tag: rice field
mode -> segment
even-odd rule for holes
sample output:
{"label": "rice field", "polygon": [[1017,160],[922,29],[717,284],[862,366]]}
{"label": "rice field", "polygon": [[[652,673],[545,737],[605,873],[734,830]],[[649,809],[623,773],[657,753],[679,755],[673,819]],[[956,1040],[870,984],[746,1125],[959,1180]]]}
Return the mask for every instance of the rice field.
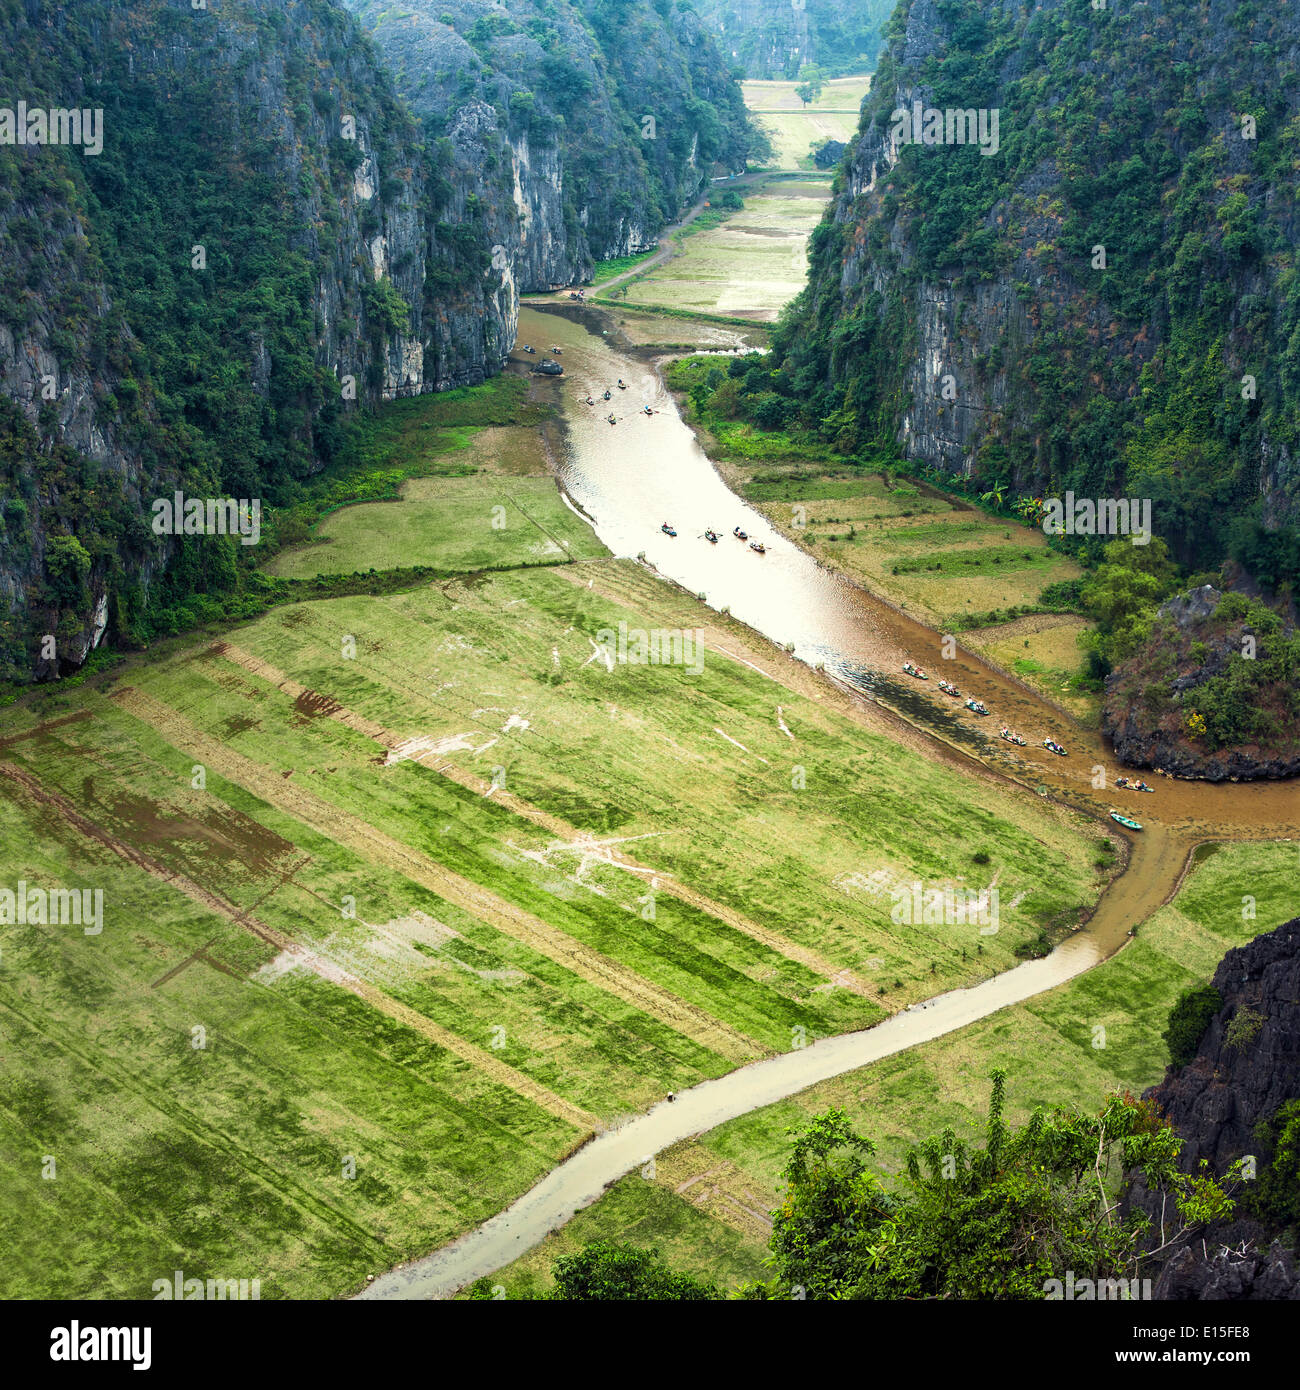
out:
{"label": "rice field", "polygon": [[741,85],[746,105],[751,111],[824,112],[830,111],[857,114],[862,101],[871,87],[871,74],[826,80],[816,101],[806,107],[796,93],[798,82],[774,80],[745,80]]}
{"label": "rice field", "polygon": [[[440,1245],[509,1203],[587,1134],[674,1090],[810,1038],[862,1027],[914,999],[1013,962],[1015,947],[1095,897],[1088,833],[1075,816],[959,775],[852,721],[799,687],[782,685],[711,646],[700,668],[611,666],[598,656],[602,629],[691,627],[696,605],[627,561],[487,573],[391,596],[332,599],[280,608],[217,639],[184,639],[71,691],[39,694],[5,711],[0,726],[0,881],[103,890],[103,933],[33,924],[0,926],[0,1017],[8,1060],[0,1081],[0,1173],[6,1188],[4,1296],[140,1297],[177,1267],[196,1277],[260,1278],[263,1298],[337,1296],[372,1273]],[[889,887],[916,878],[978,884],[996,874],[1008,908],[997,937],[891,923]],[[977,843],[991,854],[987,866],[966,861]]]}
{"label": "rice field", "polygon": [[770,138],[774,149],[773,167],[784,170],[813,169],[811,150],[829,139],[848,143],[857,131],[861,103],[869,89],[871,78],[867,75],[827,81],[816,101],[805,107],[796,93],[797,82],[748,81],[741,84],[746,104]]}
{"label": "rice field", "polygon": [[745,193],[744,207],[722,225],[681,237],[677,255],[629,283],[625,300],[630,307],[645,305],[774,321],[781,308],[801,290],[806,279],[808,239],[820,219],[829,195],[828,181],[768,181],[756,191]]}
{"label": "rice field", "polygon": [[815,465],[742,462],[730,440],[719,444],[728,478],[779,528],[825,562],[940,631],[962,630],[961,641],[1085,720],[1095,719],[1096,697],[1079,692],[1069,683],[1086,668],[1080,637],[1091,624],[1069,614],[1038,614],[971,628],[971,617],[1035,604],[1046,585],[1078,577],[1083,573],[1071,559],[1050,549],[1042,531],[945,497],[904,477]]}
{"label": "rice field", "polygon": [[416,478],[404,483],[399,502],[378,502],[347,507],[331,513],[316,527],[310,544],[276,555],[267,568],[272,573],[289,578],[424,566],[453,571],[506,568],[596,558],[606,552],[586,522],[564,502],[552,477],[495,476],[459,478]]}

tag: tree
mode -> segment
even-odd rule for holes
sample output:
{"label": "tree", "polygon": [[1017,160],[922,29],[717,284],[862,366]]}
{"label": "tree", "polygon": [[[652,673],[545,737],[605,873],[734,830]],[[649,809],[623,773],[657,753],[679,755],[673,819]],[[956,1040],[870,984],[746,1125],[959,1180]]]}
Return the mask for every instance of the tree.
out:
{"label": "tree", "polygon": [[720,1299],[722,1295],[716,1287],[672,1270],[660,1260],[657,1249],[638,1247],[629,1243],[600,1240],[591,1243],[577,1253],[557,1259],[552,1267],[556,1283],[550,1299],[569,1301],[703,1301]]}
{"label": "tree", "polygon": [[91,556],[75,536],[50,536],[46,546],[45,567],[54,598],[61,608],[84,609],[88,603],[86,584],[92,565]]}
{"label": "tree", "polygon": [[[977,1299],[1043,1299],[1053,1278],[1126,1279],[1136,1277],[1147,1260],[1185,1240],[1201,1225],[1231,1215],[1234,1205],[1226,1186],[1203,1166],[1196,1174],[1181,1173],[1176,1165],[1183,1142],[1149,1105],[1126,1095],[1111,1095],[1098,1113],[1036,1110],[1021,1128],[1009,1127],[1004,1119],[1005,1073],[995,1070],[982,1148],[970,1146],[949,1129],[920,1143],[910,1154],[892,1192],[865,1167],[875,1148],[853,1130],[842,1110],[819,1115],[799,1134],[786,1170],[787,1196],[775,1216],[771,1247],[777,1278],[741,1291],[746,1298]],[[1158,1231],[1152,1233],[1145,1215],[1118,1216],[1117,1177],[1135,1171],[1169,1199]]]}
{"label": "tree", "polygon": [[820,97],[824,87],[824,78],[821,70],[816,64],[806,63],[799,70],[796,93],[806,107]]}
{"label": "tree", "polygon": [[1169,1048],[1171,1064],[1181,1066],[1191,1061],[1211,1020],[1223,1006],[1223,1000],[1219,991],[1210,983],[1184,990],[1171,1009],[1163,1038]]}

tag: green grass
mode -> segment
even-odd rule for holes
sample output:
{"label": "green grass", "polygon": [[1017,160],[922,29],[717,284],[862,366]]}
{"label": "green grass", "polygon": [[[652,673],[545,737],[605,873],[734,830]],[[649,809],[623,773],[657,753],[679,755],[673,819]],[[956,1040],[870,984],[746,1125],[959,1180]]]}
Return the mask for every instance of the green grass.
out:
{"label": "green grass", "polygon": [[[0,798],[6,882],[57,883],[103,889],[105,930],[96,938],[65,927],[5,927],[0,1011],[8,1057],[0,1082],[0,1167],[4,1184],[5,1297],[149,1297],[151,1283],[182,1267],[188,1276],[261,1278],[263,1297],[325,1297],[491,1213],[503,1195],[527,1187],[570,1145],[576,1131],[337,989],[312,979],[286,977],[269,986],[254,975],[274,950],[35,810]],[[228,972],[197,962],[164,987],[153,983],[200,946]],[[202,1051],[191,1046],[195,1024],[207,1030]],[[53,1179],[41,1177],[46,1154],[55,1160]],[[355,1156],[356,1178],[342,1175],[348,1154]]]}
{"label": "green grass", "polygon": [[891,571],[896,574],[933,573],[952,575],[1013,571],[1050,568],[1058,563],[1058,557],[1045,547],[1029,548],[1012,544],[1003,546],[983,544],[979,549],[942,551],[926,550],[918,555],[894,559]]}
{"label": "green grass", "polygon": [[528,402],[528,382],[516,375],[502,375],[476,387],[406,398],[386,404],[373,414],[359,414],[347,424],[336,460],[299,488],[301,495],[287,505],[266,509],[261,556],[306,540],[313,525],[341,507],[361,502],[396,499],[406,479],[462,476],[475,472],[475,464],[464,455],[482,428],[516,425],[535,426],[550,414],[548,407]]}
{"label": "green grass", "polygon": [[599,285],[638,266],[656,254],[657,249],[626,256],[609,258],[595,263],[592,284]]}
{"label": "green grass", "polygon": [[287,578],[425,566],[452,572],[568,562],[575,559],[596,558],[606,552],[586,522],[564,503],[552,478],[497,477],[454,479],[417,479],[404,484],[401,501],[347,507],[326,517],[312,532],[313,543],[283,553],[270,561],[269,572]]}
{"label": "green grass", "polygon": [[[499,1209],[554,1164],[582,1132],[522,1085],[609,1121],[736,1064],[699,1031],[722,1025],[767,1051],[875,1021],[883,1001],[826,985],[838,968],[905,981],[883,1008],[971,978],[960,942],[889,922],[889,902],[854,875],[932,878],[970,869],[950,862],[942,845],[987,843],[1005,892],[1027,892],[984,961],[1000,969],[1047,918],[1073,911],[1095,892],[1087,838],[1069,816],[962,779],[714,652],[697,677],[669,667],[603,669],[587,639],[604,626],[693,626],[697,606],[628,563],[593,566],[618,602],[539,567],[377,598],[357,596],[283,607],[230,634],[231,642],[398,737],[464,738],[431,760],[386,766],[376,740],[202,645],[178,643],[69,692],[25,699],[4,711],[0,737],[31,733],[42,718],[81,716],[6,745],[0,757],[72,806],[94,836],[39,802],[0,798],[0,883],[102,886],[107,902],[103,936],[39,927],[0,929],[6,1066],[0,1077],[0,1178],[7,1191],[6,1296],[141,1296],[168,1275],[262,1278],[264,1297],[338,1294],[371,1273],[442,1243]],[[565,839],[435,770],[446,763],[484,782],[499,772],[509,794],[596,836],[631,837],[626,848],[661,877],[652,921],[642,915],[647,877],[583,858]],[[592,977],[501,927],[502,908],[530,912],[577,953],[598,952],[628,985]],[[667,891],[666,879],[692,887],[826,960],[816,970]],[[315,956],[321,973],[258,973],[279,951],[244,927],[241,912]],[[384,1010],[401,1007],[475,1051],[467,1060]],[[730,1277],[751,1268],[725,1232],[716,1242]],[[444,872],[476,884],[473,902],[437,888]],[[674,1023],[648,988],[675,999],[693,1024]],[[512,1067],[520,1083],[493,1079],[473,1057]],[[363,1000],[334,982],[340,970],[376,993]],[[177,886],[185,878],[216,898],[198,904]],[[807,789],[791,790],[793,759],[806,768]],[[42,1155],[55,1155],[58,1178],[41,1179]],[[189,1047],[194,1024],[208,1030],[205,1050]],[[201,947],[207,957],[160,981]],[[718,727],[752,751],[739,758]]]}
{"label": "green grass", "polygon": [[746,192],[742,210],[708,209],[678,238],[676,256],[631,281],[626,298],[630,306],[658,306],[698,312],[727,314],[731,309],[757,310],[760,317],[772,318],[801,289],[806,275],[806,242],[821,215],[830,188],[778,180]]}
{"label": "green grass", "polygon": [[761,1259],[764,1252],[742,1234],[699,1211],[664,1186],[634,1173],[616,1182],[595,1206],[577,1214],[569,1223],[504,1270],[490,1276],[488,1282],[506,1299],[537,1298],[553,1286],[550,1271],[555,1259],[581,1249],[587,1242],[602,1238],[654,1246],[671,1267],[688,1270],[725,1288],[768,1276]]}

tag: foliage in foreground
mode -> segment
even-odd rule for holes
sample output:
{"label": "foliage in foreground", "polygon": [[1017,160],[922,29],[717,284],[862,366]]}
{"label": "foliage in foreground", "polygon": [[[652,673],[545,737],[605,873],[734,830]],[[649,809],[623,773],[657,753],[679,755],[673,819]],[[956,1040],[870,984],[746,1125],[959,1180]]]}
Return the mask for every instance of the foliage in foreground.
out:
{"label": "foliage in foreground", "polygon": [[[573,1254],[557,1259],[552,1267],[556,1285],[546,1297],[555,1301],[708,1301],[721,1299],[722,1295],[715,1285],[702,1283],[685,1274],[673,1271],[659,1257],[658,1250],[610,1240],[597,1240]],[[472,1286],[469,1296],[473,1299],[493,1299],[492,1279],[484,1277]]]}
{"label": "foliage in foreground", "polygon": [[[1052,1280],[1126,1280],[1140,1277],[1151,1260],[1184,1243],[1206,1224],[1232,1215],[1239,1166],[1217,1179],[1204,1164],[1191,1176],[1177,1169],[1182,1141],[1148,1102],[1113,1094],[1099,1113],[1039,1109],[1018,1129],[1004,1123],[1005,1073],[997,1070],[993,1082],[983,1146],[973,1148],[949,1129],[920,1143],[908,1156],[904,1171],[889,1183],[868,1167],[876,1146],[853,1129],[844,1110],[830,1109],[799,1129],[783,1177],[788,1187],[769,1242],[773,1279],[741,1287],[736,1297],[748,1300],[827,1299],[1042,1300]],[[667,1271],[654,1252],[601,1240],[554,1265],[556,1299],[717,1298],[718,1291]],[[1167,1196],[1167,1215],[1157,1230],[1141,1212],[1122,1217],[1117,1192],[1122,1178],[1141,1174],[1149,1190]],[[1285,1127],[1288,1158],[1292,1162],[1296,1125]],[[491,1297],[490,1281],[482,1280],[475,1297]]]}

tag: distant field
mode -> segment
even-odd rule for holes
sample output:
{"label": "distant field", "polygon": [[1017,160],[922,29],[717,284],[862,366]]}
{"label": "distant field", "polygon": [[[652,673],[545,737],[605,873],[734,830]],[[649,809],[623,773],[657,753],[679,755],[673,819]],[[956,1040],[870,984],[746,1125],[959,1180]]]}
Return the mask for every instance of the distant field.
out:
{"label": "distant field", "polygon": [[[911,1144],[948,1126],[976,1143],[993,1067],[1007,1069],[1008,1121],[1021,1122],[1035,1105],[1099,1109],[1106,1094],[1120,1088],[1137,1093],[1160,1080],[1168,1057],[1161,1033],[1180,990],[1209,977],[1225,951],[1294,916],[1295,844],[1224,845],[1194,871],[1174,901],[1151,918],[1121,956],[1055,990],[988,1017],[958,1032],[828,1082],[655,1155],[653,1164],[620,1180],[602,1198],[532,1252],[489,1277],[511,1297],[531,1297],[549,1287],[551,1261],[591,1240],[608,1237],[658,1247],[671,1265],[727,1287],[762,1276],[772,1208],[779,1202],[780,1170],[789,1156],[791,1129],[831,1106],[843,1106],[858,1129],[879,1144],[879,1167],[896,1172]],[[1239,907],[1247,892],[1257,901],[1258,920],[1242,921]]]}
{"label": "distant field", "polygon": [[821,113],[775,112],[756,112],[756,118],[772,140],[775,156],[773,168],[809,170],[814,167],[810,150],[829,139],[847,143],[856,134],[858,119],[856,113],[825,112]]}
{"label": "distant field", "polygon": [[773,321],[781,308],[801,290],[806,279],[808,238],[820,219],[830,192],[828,183],[774,181],[745,196],[744,207],[722,225],[682,238],[678,255],[630,284],[625,300],[631,308],[639,304],[722,314],[738,313]]}
{"label": "distant field", "polygon": [[796,94],[797,83],[793,81],[748,80],[741,83],[745,104],[753,111],[779,111],[816,112],[833,111],[857,113],[871,83],[871,75],[866,75],[827,80],[817,101],[805,107]]}
{"label": "distant field", "polygon": [[870,76],[827,81],[818,101],[805,107],[796,94],[795,82],[749,81],[742,84],[746,104],[770,136],[775,153],[774,167],[785,169],[812,169],[810,147],[830,139],[847,143],[857,131],[860,104],[870,85]]}

